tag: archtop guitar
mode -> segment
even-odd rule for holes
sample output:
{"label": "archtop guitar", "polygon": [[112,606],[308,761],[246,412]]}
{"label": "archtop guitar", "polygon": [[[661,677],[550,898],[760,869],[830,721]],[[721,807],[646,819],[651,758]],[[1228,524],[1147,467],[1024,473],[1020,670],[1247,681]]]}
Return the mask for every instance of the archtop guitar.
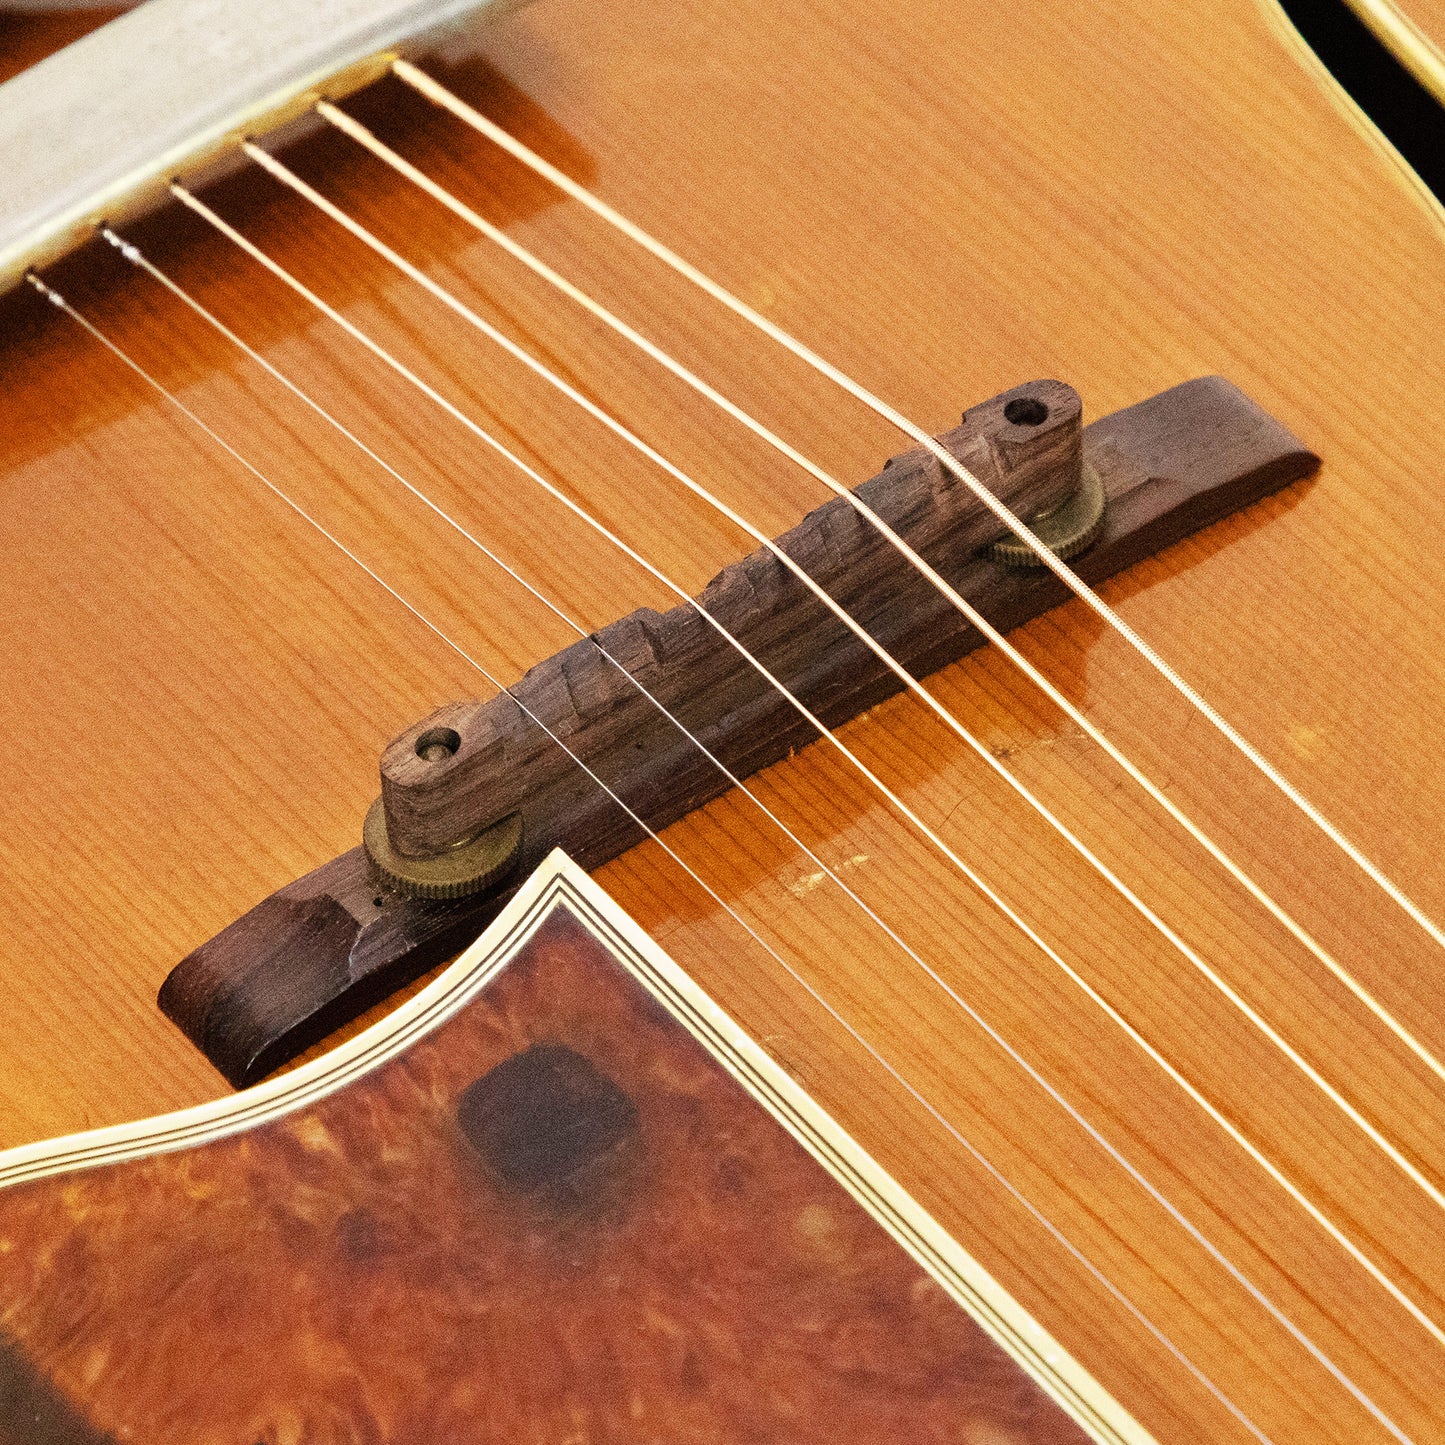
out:
{"label": "archtop guitar", "polygon": [[1445,909],[1440,537],[1445,230],[1440,207],[1267,1],[974,4],[458,3],[151,0],[0,85],[0,575],[6,775],[0,841],[0,1441],[1179,1442],[1445,1441]]}

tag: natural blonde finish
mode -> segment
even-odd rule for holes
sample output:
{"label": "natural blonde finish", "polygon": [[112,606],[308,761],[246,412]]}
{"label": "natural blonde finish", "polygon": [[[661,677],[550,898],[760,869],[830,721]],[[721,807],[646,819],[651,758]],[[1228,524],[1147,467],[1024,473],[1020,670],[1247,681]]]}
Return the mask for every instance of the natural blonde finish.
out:
{"label": "natural blonde finish", "polygon": [[[1322,476],[1170,552],[1110,586],[1107,599],[1438,920],[1445,586],[1433,526],[1440,459],[1445,227],[1435,206],[1255,0],[1001,7],[547,0],[506,24],[487,43],[495,69],[442,74],[466,98],[930,429],[950,426],[961,406],[1036,375],[1078,386],[1092,416],[1195,374],[1222,371],[1326,458]],[[169,965],[266,893],[356,841],[384,741],[435,704],[478,691],[481,680],[231,461],[41,300],[20,295],[0,309],[1,734],[10,760],[2,864],[6,981],[0,1143],[162,1112],[216,1094],[217,1081],[154,1010]],[[768,802],[1131,1158],[1413,1440],[1438,1439],[1445,1360],[1410,1320],[1036,951],[889,814],[829,750],[812,748],[760,779]],[[677,827],[668,839],[1272,1438],[1354,1442],[1390,1438],[1360,1403],[979,1035],[741,797],[730,797]],[[848,742],[1438,1320],[1445,1320],[1445,1218],[914,703],[898,698],[846,729]],[[653,847],[604,869],[598,880],[1160,1439],[1256,1439]],[[940,696],[1345,1094],[1438,1182],[1445,1103],[1414,1059],[997,657],[978,656],[937,680]],[[508,678],[570,641],[560,625],[159,287],[103,247],[49,277],[99,325],[468,649]],[[589,626],[669,598],[195,218],[169,213],[136,231],[144,250],[414,481]],[[749,548],[695,503],[299,200],[259,173],[228,182],[207,199],[261,245],[691,588]],[[1445,1047],[1439,951],[1227,752],[1092,617],[1070,606],[1020,633],[1023,649],[1433,1050]],[[671,350],[846,482],[871,475],[897,442],[888,429],[602,231],[416,96],[391,82],[349,104],[387,142]],[[340,134],[317,138],[288,159],[315,184],[772,533],[792,525],[822,491],[537,282]]]}

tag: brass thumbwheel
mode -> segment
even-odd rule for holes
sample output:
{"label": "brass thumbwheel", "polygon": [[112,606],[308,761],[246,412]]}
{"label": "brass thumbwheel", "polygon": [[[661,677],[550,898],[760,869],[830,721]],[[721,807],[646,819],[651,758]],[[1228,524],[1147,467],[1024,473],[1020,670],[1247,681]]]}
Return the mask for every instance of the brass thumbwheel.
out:
{"label": "brass thumbwheel", "polygon": [[[1072,558],[1086,549],[1098,536],[1104,521],[1106,497],[1103,483],[1096,470],[1086,463],[1082,469],[1079,486],[1071,495],[1053,507],[1026,520],[1030,530],[1061,560]],[[1012,567],[1036,568],[1045,566],[1044,560],[1018,537],[1009,534],[990,545],[988,552],[989,557]]]}
{"label": "brass thumbwheel", "polygon": [[383,801],[378,798],[369,809],[363,826],[363,842],[369,858],[380,874],[404,895],[436,901],[469,897],[504,879],[515,865],[521,852],[523,825],[521,813],[511,814],[461,845],[432,856],[412,857],[397,852],[390,844]]}

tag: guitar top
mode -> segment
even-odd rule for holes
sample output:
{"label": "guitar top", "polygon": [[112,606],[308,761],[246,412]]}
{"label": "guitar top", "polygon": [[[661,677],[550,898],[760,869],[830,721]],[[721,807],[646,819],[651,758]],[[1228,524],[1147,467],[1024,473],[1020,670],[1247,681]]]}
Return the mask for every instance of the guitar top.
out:
{"label": "guitar top", "polygon": [[[155,1004],[184,958],[220,959],[203,1000],[302,1009],[306,972],[227,929],[309,877],[350,857],[325,945],[350,986],[358,937],[375,916],[435,919],[406,862],[465,846],[500,823],[504,783],[524,829],[505,886],[525,900],[537,822],[478,719],[526,707],[568,758],[573,801],[609,813],[611,851],[576,849],[596,884],[1108,1402],[1096,1420],[992,1333],[962,1297],[895,1331],[899,1300],[937,1288],[938,1272],[873,1232],[878,1216],[729,1093],[737,1129],[758,1131],[753,1250],[770,1249],[815,1194],[860,1240],[859,1266],[798,1384],[798,1429],[725,1391],[749,1331],[721,1329],[696,1439],[963,1439],[994,1444],[1112,1430],[1166,1441],[1445,1441],[1445,570],[1439,566],[1445,214],[1346,99],[1269,0],[1112,0],[1093,6],[537,0],[418,60],[420,80],[384,58],[335,119],[261,135],[148,208],[111,214],[101,235],[0,297],[0,733],[7,762],[0,864],[0,1170],[40,1156],[55,1168],[0,1191],[0,1398],[50,1410],[57,1439],[186,1437],[176,1392],[127,1416],[136,1357],[68,1315],[64,1282],[104,1282],[182,1341],[190,1321],[213,1367],[227,1325],[194,1302],[166,1316],[171,1282],[207,1277],[274,1303],[287,1278],[335,1302],[401,1214],[341,1225],[356,1178],[318,1182],[317,1252],[288,1271],[277,1240],[213,1253],[177,1203],[186,1181],[236,1199],[208,1169],[249,1150],[294,1164],[275,1196],[296,1213],[310,1110],[364,1110],[407,1068],[404,1054],[253,1133],[111,1168],[38,1141],[206,1106],[225,1092],[214,1066]],[[997,610],[1007,636],[930,655],[930,629],[907,640],[920,661],[853,710],[827,708],[882,662],[823,599],[775,674],[823,714],[825,736],[780,727],[736,768],[681,800],[611,739],[587,754],[588,677],[551,661],[623,619],[674,611],[775,538],[847,571],[852,518],[891,458],[940,506],[1011,494],[1009,447],[1078,406],[1061,470],[1028,485],[1103,498],[1062,571],[1008,572],[999,518],[938,567],[987,623],[1000,594],[959,579],[1053,591],[1033,610]],[[617,1040],[563,988],[501,1024],[506,999],[458,1015],[428,1044],[447,1082],[422,1130],[446,1139],[437,1200],[482,1180],[467,1229],[512,1209],[485,1148],[455,1132],[459,1099],[509,1058],[565,1043],[666,1134]],[[719,1319],[734,1307],[795,1341],[792,1256],[741,1280],[712,1241],[659,1243],[681,1195],[649,1196],[646,1268],[693,1269]],[[304,1309],[276,1310],[297,1425],[253,1397],[205,1438],[329,1438],[298,1411],[325,1369]],[[1145,460],[1091,452],[1088,431],[1191,383],[1237,400],[1231,421],[1164,428]],[[309,1055],[298,1090],[371,1036],[355,1031],[427,1000],[380,999],[400,972],[349,995],[357,1019]],[[408,1414],[381,1375],[360,1385],[379,1439],[442,1438],[473,1416]],[[1117,567],[1088,571],[1127,497],[1179,524]],[[1179,450],[1255,487],[1229,508],[1188,513]],[[741,737],[726,711],[682,721],[731,766]],[[1265,461],[1229,470],[1240,415],[1269,428]],[[457,1245],[416,1218],[405,1245],[376,1252],[423,1273],[422,1244]],[[600,1415],[578,1440],[686,1438],[685,1426],[651,1432]],[[435,778],[464,775],[465,823],[437,824]],[[393,872],[362,835],[381,792]],[[884,600],[857,625],[892,640],[909,632]],[[688,1167],[715,1172],[728,1150],[700,1131]],[[126,1232],[174,1217],[173,1238],[142,1252]],[[608,1356],[609,1313],[594,1306],[589,1369]],[[480,1028],[490,1042],[443,1059],[440,1040]],[[1041,527],[1058,502],[1030,491],[1015,499]],[[946,1362],[1005,1383],[985,1401]],[[126,1181],[154,1175],[149,1203],[125,1205]],[[712,294],[669,263],[674,252],[715,282]],[[547,1329],[572,1328],[558,1289]]]}

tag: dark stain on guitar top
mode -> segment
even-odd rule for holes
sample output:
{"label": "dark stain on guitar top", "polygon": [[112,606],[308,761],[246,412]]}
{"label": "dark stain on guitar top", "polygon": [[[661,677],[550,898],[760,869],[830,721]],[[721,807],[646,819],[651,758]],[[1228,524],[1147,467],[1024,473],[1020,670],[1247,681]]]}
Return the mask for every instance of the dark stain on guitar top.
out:
{"label": "dark stain on guitar top", "polygon": [[559,909],[467,1007],[353,1084],[286,1115],[188,1149],[41,1179],[0,1191],[0,1367],[74,1425],[43,1437],[0,1415],[0,1440],[86,1445],[113,1438],[159,1445],[433,1441],[710,1442],[787,1441],[789,1445],[1081,1445],[1084,1432],[570,913]]}

